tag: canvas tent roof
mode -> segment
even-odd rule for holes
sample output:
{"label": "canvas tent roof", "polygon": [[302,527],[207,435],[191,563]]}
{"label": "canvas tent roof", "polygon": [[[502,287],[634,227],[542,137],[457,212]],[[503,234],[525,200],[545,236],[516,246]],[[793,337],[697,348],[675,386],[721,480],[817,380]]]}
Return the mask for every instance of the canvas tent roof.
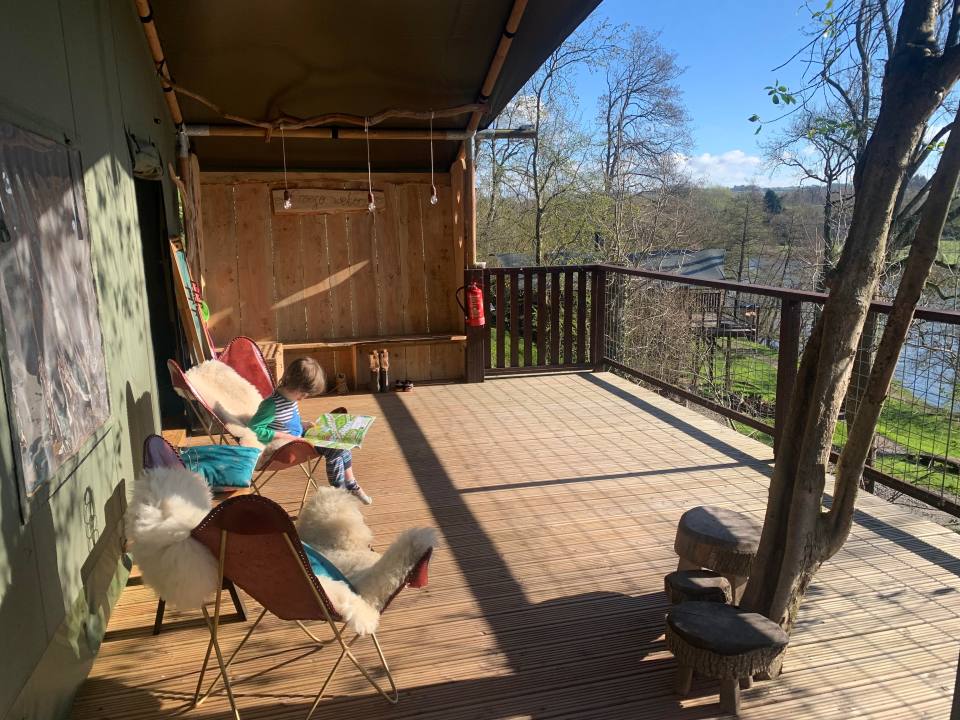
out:
{"label": "canvas tent roof", "polygon": [[[152,0],[153,13],[169,70],[176,84],[207,97],[226,112],[258,120],[274,119],[282,113],[303,118],[329,112],[370,115],[386,108],[427,110],[475,103],[515,0],[368,0],[309,2],[302,0],[233,0],[229,2],[183,2],[179,0]],[[486,127],[545,59],[594,9],[600,0],[529,0],[480,127]],[[276,168],[280,163],[280,144],[255,138],[198,137],[192,140],[203,169],[241,169]],[[287,138],[287,156],[290,169],[358,170],[364,168],[366,152],[362,141]],[[390,140],[376,142],[370,150],[375,171],[421,170],[430,166],[427,142]],[[204,105],[181,95],[180,102],[187,123],[221,124],[226,121]],[[435,145],[437,167],[445,171],[453,161],[460,142],[446,140]],[[434,127],[464,129],[470,116],[436,119]],[[377,127],[427,127],[427,121],[393,120]]]}

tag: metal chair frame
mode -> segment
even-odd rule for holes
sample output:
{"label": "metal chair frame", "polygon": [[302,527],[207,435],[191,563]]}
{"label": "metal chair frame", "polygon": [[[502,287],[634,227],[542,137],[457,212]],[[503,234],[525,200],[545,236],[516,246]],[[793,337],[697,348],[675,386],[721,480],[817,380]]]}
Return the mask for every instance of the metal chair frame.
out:
{"label": "metal chair frame", "polygon": [[[389,690],[385,689],[354,653],[352,647],[362,637],[357,633],[350,640],[345,639],[346,622],[333,611],[329,602],[309,572],[288,533],[283,531],[285,543],[311,591],[340,650],[340,654],[328,672],[306,716],[306,720],[310,720],[346,657],[378,693],[391,705],[398,703],[399,695],[397,685],[376,633],[369,634],[389,684]],[[226,660],[220,641],[221,598],[219,593],[213,602],[213,616],[209,611],[209,602],[202,609],[210,636],[193,699],[193,707],[199,706],[209,697],[218,683],[222,680],[235,720],[241,720],[228,671],[231,665],[269,610],[265,607]],[[399,591],[411,584],[420,571],[429,561],[431,552],[427,551],[397,590],[388,600],[383,609],[381,615]],[[220,580],[224,581],[224,571],[229,532],[221,527],[219,535],[218,575]],[[216,656],[219,672],[207,689],[203,689],[205,675],[210,663],[211,652]],[[294,620],[313,643],[322,646],[326,644],[307,628],[301,620]]]}

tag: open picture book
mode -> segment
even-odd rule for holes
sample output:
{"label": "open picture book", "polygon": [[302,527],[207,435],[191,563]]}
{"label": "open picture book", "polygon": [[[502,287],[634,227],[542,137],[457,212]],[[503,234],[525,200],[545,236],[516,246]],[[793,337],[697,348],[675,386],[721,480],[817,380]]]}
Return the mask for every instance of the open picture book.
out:
{"label": "open picture book", "polygon": [[346,414],[323,414],[318,417],[313,426],[306,431],[303,437],[318,446],[344,450],[360,447],[367,432],[375,420],[375,416],[357,416]]}

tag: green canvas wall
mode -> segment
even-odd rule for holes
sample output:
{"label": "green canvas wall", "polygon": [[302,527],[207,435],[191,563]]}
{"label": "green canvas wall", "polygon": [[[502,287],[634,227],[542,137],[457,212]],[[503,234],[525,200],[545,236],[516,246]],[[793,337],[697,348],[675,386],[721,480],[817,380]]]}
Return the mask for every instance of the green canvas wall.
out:
{"label": "green canvas wall", "polygon": [[[4,659],[0,682],[0,717],[35,720],[67,716],[74,691],[85,676],[102,639],[109,612],[127,577],[121,549],[122,513],[139,465],[139,448],[144,436],[158,427],[155,377],[144,287],[142,252],[135,196],[125,132],[152,139],[160,149],[165,163],[174,158],[173,133],[132,0],[0,0],[0,119],[78,148],[83,165],[94,279],[98,297],[111,406],[110,420],[31,502],[27,522],[21,520],[5,397],[0,392],[0,635],[3,639]],[[165,180],[169,228],[178,227],[172,190]]]}

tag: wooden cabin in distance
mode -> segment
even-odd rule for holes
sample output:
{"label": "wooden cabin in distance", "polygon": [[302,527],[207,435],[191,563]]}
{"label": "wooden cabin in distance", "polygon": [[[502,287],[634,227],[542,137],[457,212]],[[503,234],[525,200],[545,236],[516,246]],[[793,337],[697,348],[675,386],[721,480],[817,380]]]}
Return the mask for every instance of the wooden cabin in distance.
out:
{"label": "wooden cabin in distance", "polygon": [[331,377],[343,372],[351,390],[367,387],[369,350],[389,349],[392,378],[420,381],[465,379],[466,332],[455,295],[476,260],[473,151],[476,134],[491,121],[547,56],[598,3],[569,0],[565,2],[436,3],[412,7],[407,3],[349,4],[239,3],[225,16],[202,4],[154,1],[147,35],[155,35],[155,61],[171,74],[160,81],[173,94],[189,146],[189,161],[180,164],[196,223],[187,222],[186,241],[210,311],[209,329],[217,346],[240,334],[282,351],[283,362],[305,354],[317,358]]}

